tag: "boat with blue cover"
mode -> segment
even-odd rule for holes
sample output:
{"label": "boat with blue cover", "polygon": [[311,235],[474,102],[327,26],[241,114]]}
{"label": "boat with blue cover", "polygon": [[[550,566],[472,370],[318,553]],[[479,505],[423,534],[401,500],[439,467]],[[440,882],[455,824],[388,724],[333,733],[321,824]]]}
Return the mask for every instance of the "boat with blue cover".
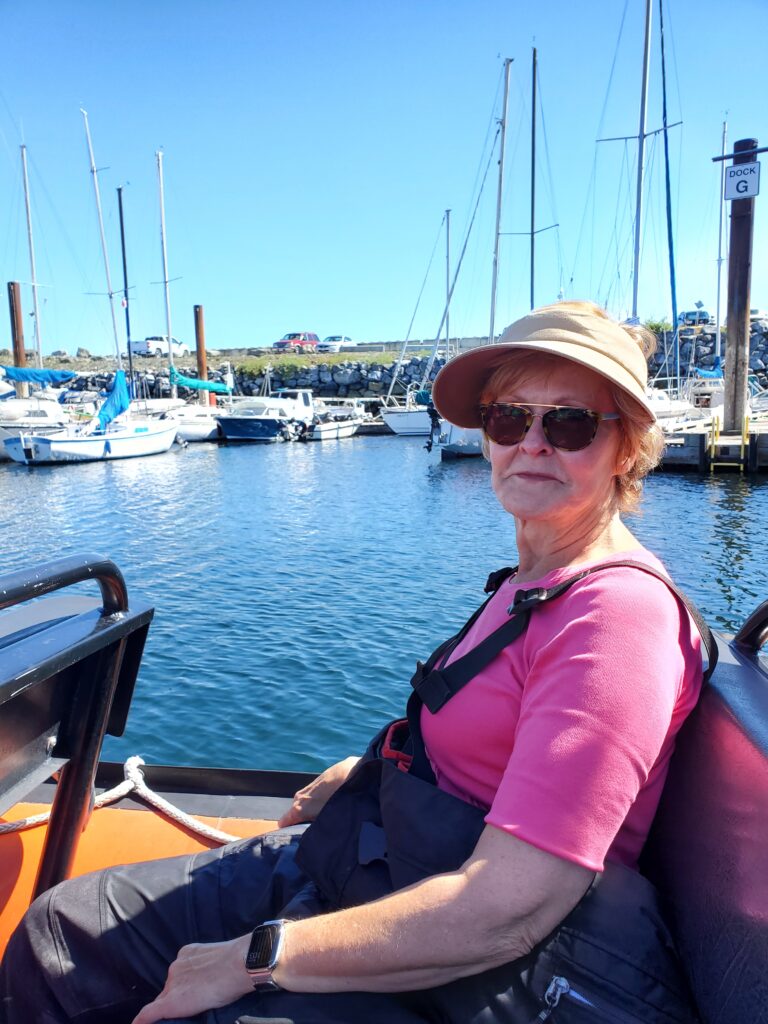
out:
{"label": "boat with blue cover", "polygon": [[30,466],[120,459],[158,454],[169,450],[176,440],[179,426],[172,420],[154,419],[139,420],[119,418],[130,409],[130,398],[124,371],[120,370],[115,374],[107,397],[94,419],[85,424],[68,426],[46,435],[35,432],[22,432],[16,437],[8,437],[3,442],[5,454],[15,462]]}

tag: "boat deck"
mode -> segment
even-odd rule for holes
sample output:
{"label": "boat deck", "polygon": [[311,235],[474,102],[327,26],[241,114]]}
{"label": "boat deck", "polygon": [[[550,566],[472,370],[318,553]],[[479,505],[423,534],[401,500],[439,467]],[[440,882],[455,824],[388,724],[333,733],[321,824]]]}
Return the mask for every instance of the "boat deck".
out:
{"label": "boat deck", "polygon": [[[144,765],[142,769],[148,787],[180,810],[195,817],[204,824],[244,839],[275,829],[275,822],[290,804],[293,793],[313,778],[307,773],[194,768]],[[72,873],[74,877],[110,865],[190,854],[215,848],[220,844],[163,815],[136,797],[128,796],[108,806],[94,811],[77,847]],[[45,824],[0,836],[0,907],[3,911],[0,926],[0,953],[30,902],[47,829]],[[57,785],[49,780],[35,788],[24,802],[16,804],[2,818],[6,823],[49,811]],[[123,765],[102,761],[97,778],[96,796],[123,781]]]}

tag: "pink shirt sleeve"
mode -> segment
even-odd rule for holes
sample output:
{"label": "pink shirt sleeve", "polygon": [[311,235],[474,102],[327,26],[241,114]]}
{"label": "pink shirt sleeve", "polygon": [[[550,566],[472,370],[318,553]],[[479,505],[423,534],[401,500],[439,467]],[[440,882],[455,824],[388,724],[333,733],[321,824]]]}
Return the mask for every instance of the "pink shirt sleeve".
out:
{"label": "pink shirt sleeve", "polygon": [[682,692],[693,658],[698,659],[688,619],[671,593],[659,581],[637,570],[606,570],[588,578],[565,600],[554,601],[545,613],[534,612],[524,640],[524,656],[528,665],[511,755],[485,821],[546,851],[600,871],[606,855],[633,808],[641,831],[647,832],[657,803],[676,731],[697,698],[698,687]]}

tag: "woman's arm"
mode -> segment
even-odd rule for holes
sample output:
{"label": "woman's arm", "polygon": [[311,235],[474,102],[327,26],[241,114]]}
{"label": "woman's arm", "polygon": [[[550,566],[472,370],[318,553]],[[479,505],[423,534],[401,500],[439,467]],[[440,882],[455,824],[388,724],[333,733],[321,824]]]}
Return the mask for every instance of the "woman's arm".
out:
{"label": "woman's arm", "polygon": [[[594,873],[585,868],[548,853],[488,825],[469,860],[457,872],[434,876],[370,904],[286,924],[282,957],[274,973],[275,982],[293,992],[373,991],[386,992],[427,988],[482,971],[524,955],[571,911],[588,888]],[[250,937],[246,935],[225,943],[183,947],[171,968],[163,992],[137,1016],[133,1024],[149,1024],[165,1018],[189,1016],[231,1002],[250,991],[251,983],[243,965]]]}
{"label": "woman's arm", "polygon": [[290,923],[286,928],[283,954],[274,976],[277,983],[290,990],[306,992],[363,991],[402,991],[431,987],[494,967],[524,955],[570,912],[589,887],[593,872],[548,853],[488,825],[483,832],[471,858],[457,872],[432,877],[375,902],[333,914]]}
{"label": "woman's arm", "polygon": [[290,807],[277,822],[278,827],[282,828],[300,823],[313,821],[333,794],[342,786],[360,760],[360,756],[351,756],[330,766],[305,787],[295,793]]}

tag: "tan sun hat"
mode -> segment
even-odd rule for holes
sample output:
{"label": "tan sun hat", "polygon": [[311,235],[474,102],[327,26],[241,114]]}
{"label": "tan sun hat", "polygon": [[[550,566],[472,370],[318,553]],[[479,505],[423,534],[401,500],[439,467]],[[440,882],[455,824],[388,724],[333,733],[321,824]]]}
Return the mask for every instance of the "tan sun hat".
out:
{"label": "tan sun hat", "polygon": [[490,375],[512,353],[523,349],[556,355],[589,368],[620,388],[632,399],[651,423],[655,417],[646,394],[648,374],[646,359],[639,345],[622,326],[587,309],[574,309],[571,304],[555,304],[536,310],[507,327],[497,344],[483,346],[458,355],[441,369],[433,383],[432,400],[441,416],[457,426],[468,428],[481,426],[479,411],[480,396]]}

